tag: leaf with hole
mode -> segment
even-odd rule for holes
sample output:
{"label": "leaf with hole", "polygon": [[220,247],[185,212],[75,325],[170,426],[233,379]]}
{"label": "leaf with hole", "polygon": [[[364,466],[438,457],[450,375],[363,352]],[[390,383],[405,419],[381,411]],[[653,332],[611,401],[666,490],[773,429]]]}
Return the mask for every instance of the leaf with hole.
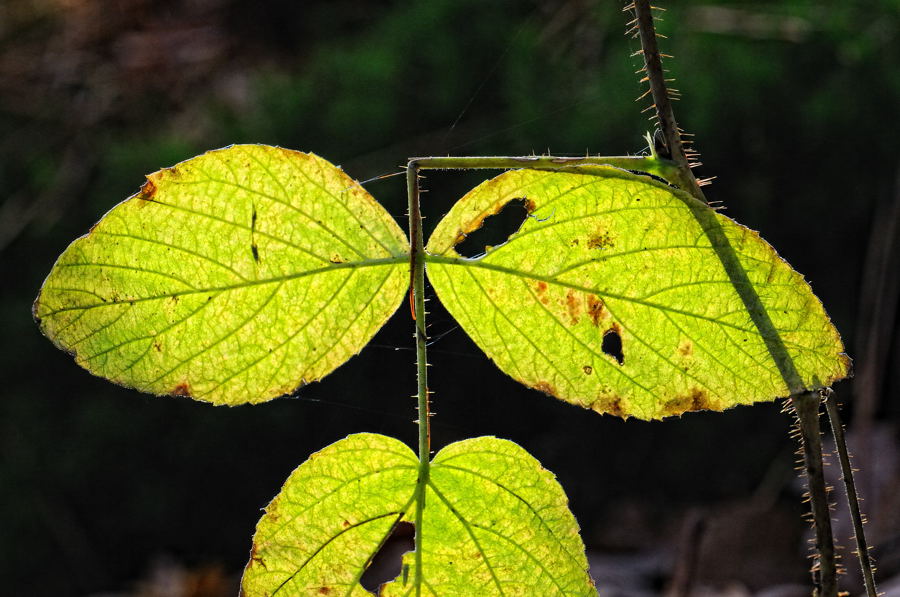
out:
{"label": "leaf with hole", "polygon": [[[849,363],[839,336],[806,282],[756,233],[732,221],[683,192],[645,177],[605,166],[553,172],[530,170],[510,171],[480,185],[460,200],[437,226],[426,247],[428,276],[440,299],[478,345],[509,375],[529,386],[572,403],[606,413],[652,420],[699,409],[718,410],[827,386],[848,375]],[[512,201],[525,203],[529,215],[508,240],[474,259],[462,258],[454,247]]]}
{"label": "leaf with hole", "polygon": [[57,261],[34,304],[34,312],[43,332],[87,370],[121,384],[156,394],[185,395],[218,404],[261,402],[323,377],[360,350],[396,309],[408,287],[408,241],[396,222],[362,187],[337,168],[315,155],[260,145],[242,145],[213,151],[150,175],[140,192],[114,208],[85,236],[75,241]]}
{"label": "leaf with hole", "polygon": [[424,499],[423,525],[415,534],[421,554],[405,553],[400,576],[381,587],[380,596],[423,595],[446,597],[536,595],[586,596],[597,594],[587,573],[587,564],[576,521],[568,509],[566,497],[554,477],[517,444],[491,437],[468,439],[443,448],[433,460],[423,498],[417,491],[418,458],[400,441],[376,434],[355,434],[324,449],[295,470],[259,522],[241,586],[245,596],[368,595],[359,580],[395,526],[404,521],[413,522],[417,500]]}

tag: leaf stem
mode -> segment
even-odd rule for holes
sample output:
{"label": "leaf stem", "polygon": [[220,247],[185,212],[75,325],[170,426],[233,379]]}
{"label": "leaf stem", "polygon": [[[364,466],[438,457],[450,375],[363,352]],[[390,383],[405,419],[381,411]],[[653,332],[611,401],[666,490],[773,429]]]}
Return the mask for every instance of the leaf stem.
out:
{"label": "leaf stem", "polygon": [[811,508],[815,523],[816,547],[818,554],[818,569],[812,569],[815,588],[814,597],[837,597],[836,558],[831,523],[831,515],[824,475],[819,420],[819,410],[820,396],[816,390],[795,394],[791,397],[798,419],[801,436],[804,460],[804,467],[807,478]]}
{"label": "leaf stem", "polygon": [[412,314],[415,325],[415,332],[417,372],[418,446],[419,465],[417,483],[415,492],[416,500],[415,526],[416,530],[414,584],[417,596],[421,595],[422,575],[422,535],[426,488],[429,480],[430,468],[430,422],[429,395],[427,383],[427,345],[426,314],[424,302],[424,293],[425,257],[420,200],[418,166],[414,161],[409,161],[407,169],[408,205],[410,240],[410,254]]}
{"label": "leaf stem", "polygon": [[670,160],[647,156],[615,156],[605,157],[597,156],[573,157],[543,156],[473,156],[418,157],[410,159],[410,164],[415,164],[418,169],[464,170],[477,169],[517,169],[522,168],[557,171],[580,166],[610,166],[626,170],[643,172],[654,175],[679,186],[682,176],[676,163]]}
{"label": "leaf stem", "polygon": [[826,394],[825,405],[829,418],[842,471],[842,475],[854,530],[857,552],[868,597],[876,597],[877,593],[874,577],[872,564],[865,536],[862,517],[860,512],[858,495],[853,476],[853,472],[837,402],[830,388],[825,390]]}
{"label": "leaf stem", "polygon": [[633,4],[637,30],[640,37],[647,79],[649,83],[659,126],[671,157],[681,174],[679,184],[683,189],[706,203],[705,196],[692,172],[684,148],[667,87],[656,35],[651,6],[649,0],[634,0]]}

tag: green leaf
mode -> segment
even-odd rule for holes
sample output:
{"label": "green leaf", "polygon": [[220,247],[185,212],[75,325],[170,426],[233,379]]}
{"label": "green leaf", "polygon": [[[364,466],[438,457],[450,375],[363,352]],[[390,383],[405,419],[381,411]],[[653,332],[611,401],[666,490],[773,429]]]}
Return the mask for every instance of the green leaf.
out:
{"label": "green leaf", "polygon": [[[380,595],[486,596],[597,595],[588,574],[584,548],[563,492],[553,476],[515,443],[490,437],[462,440],[443,449],[433,460],[426,489],[422,527],[416,534],[421,553],[421,574],[417,573],[415,553],[405,554],[402,575],[382,588]],[[397,440],[376,434],[357,434],[341,440],[314,455],[291,475],[258,524],[242,585],[244,596],[369,595],[359,584],[360,577],[394,527],[403,520],[413,522],[416,510],[418,462],[413,452]]]}
{"label": "green leaf", "polygon": [[[438,225],[428,243],[427,274],[441,301],[480,347],[505,372],[530,387],[599,412],[653,419],[700,409],[718,410],[826,386],[848,375],[849,363],[839,336],[808,284],[757,233],[735,223],[687,194],[645,177],[610,168],[598,167],[565,172],[514,170],[484,183],[462,198]],[[461,258],[453,247],[512,200],[524,200],[530,216],[506,242],[473,259]]]}
{"label": "green leaf", "polygon": [[361,186],[331,164],[314,155],[260,145],[241,145],[213,151],[148,176],[140,192],[115,207],[85,236],[75,241],[57,261],[35,302],[34,311],[43,332],[87,370],[121,384],[152,393],[184,395],[219,404],[262,402],[323,377],[358,352],[396,309],[408,286],[408,240],[393,219]]}

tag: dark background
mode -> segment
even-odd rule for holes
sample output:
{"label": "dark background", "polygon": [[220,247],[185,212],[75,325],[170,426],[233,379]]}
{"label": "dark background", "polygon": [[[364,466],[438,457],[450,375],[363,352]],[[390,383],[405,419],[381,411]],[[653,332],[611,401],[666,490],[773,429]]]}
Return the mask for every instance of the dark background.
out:
{"label": "dark background", "polygon": [[[294,398],[234,409],[142,395],[91,376],[41,337],[30,315],[31,303],[56,257],[106,211],[138,189],[145,174],[227,143],[259,142],[316,152],[360,180],[393,173],[412,155],[624,154],[641,152],[652,123],[641,113],[638,41],[626,37],[621,3],[602,0],[254,1],[245,0],[0,0],[0,368],[0,593],[12,595],[228,595],[248,555],[254,524],[289,472],[316,450],[355,431],[380,432],[414,443],[414,368],[409,314],[402,307],[360,356]],[[758,231],[808,280],[827,308],[856,363],[856,378],[834,388],[848,409],[882,579],[900,573],[900,482],[896,429],[900,417],[897,316],[900,59],[900,4],[895,0],[845,1],[705,2],[667,2],[661,43],[683,99],[675,105],[678,122],[695,136],[704,163],[697,174],[717,177],[706,195],[725,204],[727,215]],[[665,589],[674,568],[694,549],[701,560],[694,580],[714,592],[739,595],[807,581],[801,496],[789,434],[791,421],[778,402],[652,423],[596,415],[521,387],[495,368],[433,300],[431,388],[436,391],[433,447],[485,433],[518,441],[559,477],[582,528],[598,586],[607,594],[649,594]],[[424,210],[432,225],[480,175],[428,173]],[[365,183],[400,222],[406,212],[403,176]]]}

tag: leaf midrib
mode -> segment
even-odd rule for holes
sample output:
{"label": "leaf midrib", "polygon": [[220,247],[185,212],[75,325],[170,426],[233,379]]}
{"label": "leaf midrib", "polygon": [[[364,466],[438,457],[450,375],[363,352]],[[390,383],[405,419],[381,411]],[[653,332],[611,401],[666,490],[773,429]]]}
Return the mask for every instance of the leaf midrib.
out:
{"label": "leaf midrib", "polygon": [[592,288],[560,280],[552,276],[531,272],[527,272],[478,260],[470,260],[465,258],[449,257],[431,254],[426,254],[426,263],[430,263],[459,266],[469,268],[478,268],[498,272],[520,278],[526,278],[538,281],[542,281],[574,290],[598,295],[602,298],[609,298],[637,304],[662,311],[674,313],[703,320],[746,333],[759,334],[759,330],[745,328],[710,317],[634,297],[611,292],[604,289]]}
{"label": "leaf midrib", "polygon": [[[341,269],[389,266],[400,264],[408,264],[409,259],[407,255],[384,258],[331,264],[323,267],[285,275],[259,279],[214,287],[197,288],[158,295],[139,297],[132,299],[112,300],[98,303],[65,307],[41,314],[42,317],[51,317],[62,312],[86,310],[101,307],[150,301],[197,294],[214,293],[295,280],[308,276],[329,272]],[[117,264],[80,263],[64,265],[79,265],[87,267],[117,267]],[[53,286],[43,290],[54,290]]]}

